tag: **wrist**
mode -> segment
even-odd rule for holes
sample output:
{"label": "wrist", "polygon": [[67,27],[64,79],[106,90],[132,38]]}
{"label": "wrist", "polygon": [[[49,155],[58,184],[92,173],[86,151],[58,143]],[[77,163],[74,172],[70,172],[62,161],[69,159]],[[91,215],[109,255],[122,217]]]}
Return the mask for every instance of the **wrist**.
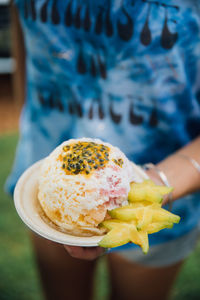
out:
{"label": "wrist", "polygon": [[149,169],[144,168],[145,172],[148,176],[155,184],[159,185],[163,185],[163,183],[158,173],[153,168]]}
{"label": "wrist", "polygon": [[200,176],[189,161],[185,160],[178,155],[174,154],[157,164],[158,168],[162,170],[165,174],[167,177],[170,184],[174,189],[172,195],[174,200],[175,200],[193,192],[194,192],[199,189]]}

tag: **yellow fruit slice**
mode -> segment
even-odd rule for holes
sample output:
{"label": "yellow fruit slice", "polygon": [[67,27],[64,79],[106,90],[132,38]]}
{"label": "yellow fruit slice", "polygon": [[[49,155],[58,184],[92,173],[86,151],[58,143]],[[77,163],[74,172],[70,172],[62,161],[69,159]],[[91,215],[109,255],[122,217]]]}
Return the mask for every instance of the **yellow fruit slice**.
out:
{"label": "yellow fruit slice", "polygon": [[180,219],[180,217],[162,208],[158,209],[153,209],[153,216],[152,221],[155,222],[164,222],[179,223]]}
{"label": "yellow fruit slice", "polygon": [[136,223],[133,219],[131,222],[125,222],[121,220],[115,219],[108,219],[110,220],[106,220],[101,223],[101,227],[102,226],[108,229],[109,230],[116,229],[114,228],[119,228],[121,224],[122,227],[133,225],[134,228],[136,228]]}
{"label": "yellow fruit slice", "polygon": [[[165,224],[169,224],[179,223],[180,219],[180,217],[160,207],[158,207],[154,205],[153,205],[150,207],[144,208],[143,215],[138,216],[138,220],[137,227],[138,230],[142,230],[149,224],[156,222],[161,224],[161,225],[165,226]],[[161,226],[161,229],[166,228]]]}
{"label": "yellow fruit slice", "polygon": [[140,230],[141,230],[147,226],[152,222],[153,214],[152,215],[152,210],[147,208],[144,208],[140,215],[138,215],[137,229]]}
{"label": "yellow fruit slice", "polygon": [[141,183],[134,183],[136,182],[131,183],[128,198],[129,202],[133,202],[146,200],[151,202],[158,203],[162,203],[163,196],[171,192],[172,192],[173,188],[164,186],[160,186],[156,185],[153,181],[149,180],[147,180]]}
{"label": "yellow fruit slice", "polygon": [[129,232],[126,228],[117,228],[113,229],[105,235],[103,239],[99,242],[99,246],[106,248],[111,248],[120,246],[125,244],[129,242],[130,241]]}
{"label": "yellow fruit slice", "polygon": [[126,206],[114,209],[110,211],[109,210],[109,214],[112,218],[116,218],[120,220],[127,221],[135,220],[144,209],[144,207],[142,206],[138,207],[127,205],[129,206]]}
{"label": "yellow fruit slice", "polygon": [[[139,219],[143,214],[144,209],[145,209],[152,206],[152,203],[147,201],[140,201],[142,202],[137,202],[118,208],[112,210],[108,212],[109,214],[112,218],[116,218],[120,220],[129,221],[136,219]],[[153,206],[160,208],[160,205],[155,204],[153,204],[158,206]]]}
{"label": "yellow fruit slice", "polygon": [[139,244],[141,247],[144,254],[147,254],[149,249],[149,246],[148,233],[144,231],[140,231],[139,233],[138,231],[138,234],[140,238],[141,243]]}
{"label": "yellow fruit slice", "polygon": [[142,206],[138,207],[135,208],[134,206],[130,205],[127,206],[115,209],[109,212],[110,216],[113,218],[115,218],[124,221],[135,221],[137,225],[137,229],[140,230],[151,222],[152,222],[152,210],[147,207]]}
{"label": "yellow fruit slice", "polygon": [[[147,214],[151,213],[152,215],[151,209],[152,211],[152,203],[149,205],[145,205],[145,206],[139,202],[137,203],[132,203],[123,207],[117,208],[110,211],[109,210],[109,215],[113,218],[114,218],[125,221],[138,220],[142,220],[144,217],[144,213]],[[160,206],[156,204],[156,206],[154,203],[153,208],[154,209],[160,209]],[[150,221],[151,219],[148,215],[148,219],[150,218]],[[149,201],[148,203],[150,203]]]}
{"label": "yellow fruit slice", "polygon": [[156,186],[153,181],[147,180],[141,183],[131,183],[131,189],[128,197],[129,205],[112,210],[108,212],[111,217],[112,218],[101,223],[101,226],[105,227],[109,231],[100,242],[98,246],[109,248],[120,246],[129,242],[133,242],[141,247],[144,253],[147,253],[149,248],[148,235],[159,231],[165,228],[172,228],[174,223],[178,223],[180,221],[180,217],[162,208],[161,208],[163,196],[171,192],[173,189],[163,186]]}
{"label": "yellow fruit slice", "polygon": [[171,228],[173,227],[173,223],[169,222],[163,223],[156,222],[152,223],[148,224],[148,225],[145,229],[144,227],[144,232],[145,230],[148,234],[152,234],[157,232],[163,229],[167,228]]}
{"label": "yellow fruit slice", "polygon": [[129,222],[120,222],[120,223],[113,220],[115,222],[111,222],[111,220],[103,221],[103,226],[111,228],[111,229],[104,237],[99,243],[99,246],[108,248],[117,247],[125,244],[129,242],[132,242],[140,246],[141,246],[142,249],[144,253],[147,253],[149,248],[148,237],[147,232],[138,232],[134,223],[133,222],[127,223]]}
{"label": "yellow fruit slice", "polygon": [[113,229],[118,228],[120,224],[124,224],[125,223],[121,220],[115,219],[108,219],[110,220],[106,220],[101,223],[101,225],[109,230]]}
{"label": "yellow fruit slice", "polygon": [[159,205],[155,203],[155,204],[145,206],[139,205],[135,205],[131,204],[126,206],[115,209],[109,212],[110,216],[119,220],[126,221],[135,221],[137,225],[137,230],[141,230],[147,226],[149,224],[153,222],[176,223],[180,222],[180,217],[160,207],[160,205]]}
{"label": "yellow fruit slice", "polygon": [[153,192],[149,187],[145,187],[145,189],[139,188],[135,188],[131,186],[131,189],[128,195],[128,198],[129,202],[134,202],[146,200],[151,202],[162,203],[162,200],[163,198],[161,194],[153,190]]}

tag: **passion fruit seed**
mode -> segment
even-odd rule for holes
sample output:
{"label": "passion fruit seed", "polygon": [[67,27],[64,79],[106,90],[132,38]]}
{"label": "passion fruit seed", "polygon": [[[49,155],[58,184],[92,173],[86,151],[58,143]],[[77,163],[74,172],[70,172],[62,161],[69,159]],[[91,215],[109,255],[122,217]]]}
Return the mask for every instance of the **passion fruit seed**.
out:
{"label": "passion fruit seed", "polygon": [[123,161],[120,157],[120,159],[112,159],[114,163],[121,167],[122,167],[123,163]]}
{"label": "passion fruit seed", "polygon": [[61,168],[65,169],[66,174],[70,174],[72,175],[81,173],[82,174],[89,174],[94,170],[105,167],[109,160],[109,156],[110,148],[101,144],[99,144],[92,142],[80,142],[64,146],[63,149],[64,152],[60,157],[63,163]]}
{"label": "passion fruit seed", "polygon": [[66,152],[70,150],[70,146],[68,145],[67,145],[63,147],[63,151]]}

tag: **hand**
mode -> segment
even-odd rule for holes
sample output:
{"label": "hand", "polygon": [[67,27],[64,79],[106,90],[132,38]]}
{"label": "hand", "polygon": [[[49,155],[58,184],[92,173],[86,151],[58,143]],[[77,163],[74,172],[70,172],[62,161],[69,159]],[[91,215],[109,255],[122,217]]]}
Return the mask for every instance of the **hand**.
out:
{"label": "hand", "polygon": [[[146,171],[146,173],[151,180],[156,184],[161,186],[164,185],[162,181],[157,172],[156,173],[154,169],[148,169],[150,170]],[[169,196],[167,195],[165,195],[163,199],[162,204],[163,205],[167,204],[169,200]]]}
{"label": "hand", "polygon": [[64,247],[70,255],[74,258],[80,259],[87,260],[91,261],[94,260],[106,252],[105,248],[99,247],[84,247],[72,246],[64,245]]}

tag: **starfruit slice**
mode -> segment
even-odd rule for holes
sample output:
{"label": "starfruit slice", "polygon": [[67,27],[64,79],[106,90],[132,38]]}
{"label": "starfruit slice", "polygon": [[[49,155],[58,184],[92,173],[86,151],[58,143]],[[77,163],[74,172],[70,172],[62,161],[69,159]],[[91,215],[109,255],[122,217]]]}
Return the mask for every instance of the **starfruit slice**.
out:
{"label": "starfruit slice", "polygon": [[99,246],[106,248],[111,248],[120,246],[126,244],[130,241],[130,237],[129,230],[128,230],[125,228],[114,228],[105,235],[103,239],[99,242]]}
{"label": "starfruit slice", "polygon": [[[114,218],[125,221],[129,221],[139,219],[142,217],[145,209],[149,209],[149,205],[151,208],[152,204],[151,202],[143,201],[141,202],[131,203],[131,204],[118,208],[112,210],[108,212],[111,217]],[[160,206],[158,205],[157,207],[159,208]]]}
{"label": "starfruit slice", "polygon": [[144,208],[143,212],[140,213],[140,215],[138,215],[137,228],[139,230],[145,230],[145,226],[146,227],[150,224],[156,222],[161,224],[161,228],[160,230],[165,228],[165,224],[169,224],[179,223],[180,219],[180,217],[160,207],[158,207],[154,205],[150,206],[152,207],[148,207]]}
{"label": "starfruit slice", "polygon": [[160,186],[156,185],[153,181],[149,180],[146,180],[141,183],[138,183],[132,182],[130,186],[130,189],[128,197],[129,202],[133,202],[146,200],[155,203],[160,203],[161,205],[163,198],[163,196],[172,192],[173,188],[164,186]]}
{"label": "starfruit slice", "polygon": [[109,219],[104,221],[101,223],[101,227],[102,226],[108,229],[109,230],[113,229],[118,228],[120,224],[125,223],[121,220],[115,219]]}
{"label": "starfruit slice", "polygon": [[163,229],[170,228],[174,227],[173,226],[173,223],[169,222],[162,223],[158,222],[155,222],[148,224],[146,228],[142,229],[145,231],[149,234],[152,234],[157,232]]}
{"label": "starfruit slice", "polygon": [[179,216],[172,213],[162,208],[156,209],[158,208],[152,208],[152,215],[153,213],[152,221],[155,222],[164,222],[179,223],[180,219],[180,217]]}
{"label": "starfruit slice", "polygon": [[102,225],[106,227],[111,229],[104,237],[99,243],[99,246],[107,248],[117,247],[125,244],[129,242],[133,242],[141,247],[144,253],[147,253],[149,248],[148,237],[147,232],[138,232],[134,222],[124,222],[117,220],[116,221],[111,219],[103,222]]}
{"label": "starfruit slice", "polygon": [[180,217],[160,207],[161,206],[156,203],[151,205],[142,206],[144,205],[139,205],[140,201],[137,205],[133,204],[129,204],[129,205],[123,207],[117,208],[109,212],[110,216],[117,219],[124,221],[130,221],[135,220],[136,224],[138,230],[142,230],[144,228],[149,224],[153,222],[176,223],[180,222]]}

